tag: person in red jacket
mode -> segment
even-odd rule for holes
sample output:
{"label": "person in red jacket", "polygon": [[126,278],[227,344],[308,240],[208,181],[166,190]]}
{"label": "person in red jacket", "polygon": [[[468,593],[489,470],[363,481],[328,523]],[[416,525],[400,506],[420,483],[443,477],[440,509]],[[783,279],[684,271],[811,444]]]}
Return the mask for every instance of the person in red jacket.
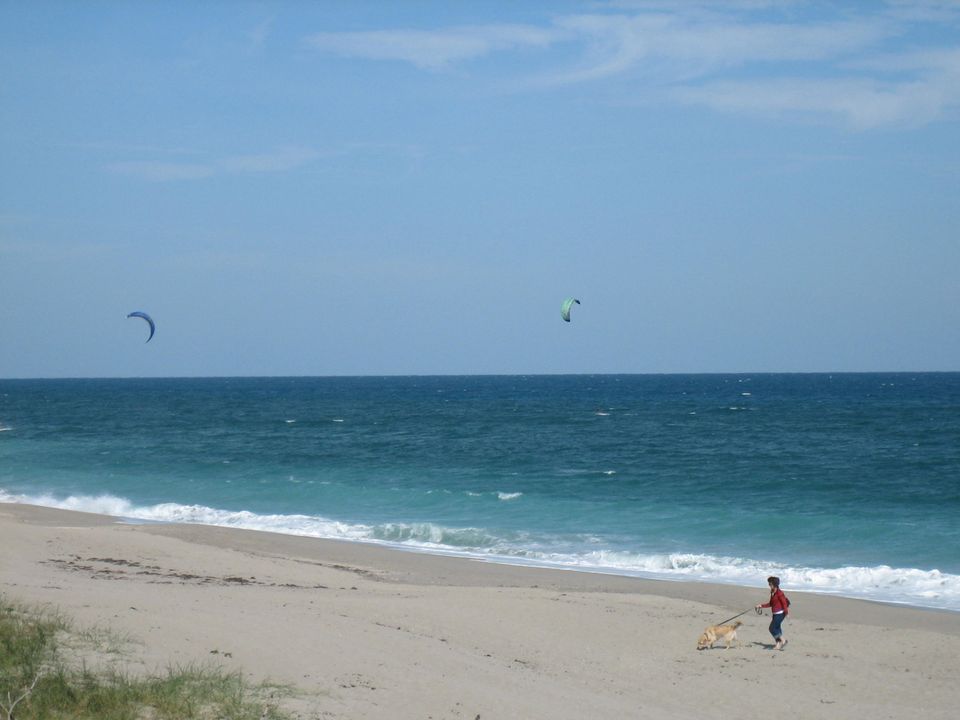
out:
{"label": "person in red jacket", "polygon": [[775,640],[775,649],[782,650],[788,641],[782,636],[781,625],[788,613],[789,600],[780,588],[780,577],[772,576],[767,579],[770,590],[770,598],[768,602],[756,606],[758,611],[762,608],[770,608],[772,615],[769,631]]}

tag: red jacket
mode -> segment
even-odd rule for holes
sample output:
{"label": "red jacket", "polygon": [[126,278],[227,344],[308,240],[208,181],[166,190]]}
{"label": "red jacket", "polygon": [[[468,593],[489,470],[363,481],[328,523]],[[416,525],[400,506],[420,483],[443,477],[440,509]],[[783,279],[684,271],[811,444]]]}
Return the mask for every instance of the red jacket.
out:
{"label": "red jacket", "polygon": [[770,602],[760,605],[764,608],[771,608],[772,614],[783,613],[788,615],[788,608],[789,602],[783,592],[778,588],[771,594]]}

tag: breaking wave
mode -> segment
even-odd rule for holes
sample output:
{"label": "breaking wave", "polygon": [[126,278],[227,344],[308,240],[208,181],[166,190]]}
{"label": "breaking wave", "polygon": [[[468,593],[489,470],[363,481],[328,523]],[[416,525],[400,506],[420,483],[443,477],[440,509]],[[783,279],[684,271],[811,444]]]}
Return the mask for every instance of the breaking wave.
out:
{"label": "breaking wave", "polygon": [[828,568],[793,566],[755,559],[684,553],[637,553],[596,549],[597,537],[557,540],[516,532],[505,532],[487,528],[452,528],[429,523],[352,524],[312,515],[254,513],[172,503],[138,506],[123,498],[108,495],[56,497],[48,494],[35,496],[15,495],[0,489],[0,502],[19,503],[108,515],[129,521],[200,524],[322,538],[376,543],[423,551],[483,559],[498,562],[671,580],[695,581],[754,586],[769,575],[778,575],[785,586],[793,590],[829,594],[925,607],[960,611],[960,575],[931,570],[885,566]]}

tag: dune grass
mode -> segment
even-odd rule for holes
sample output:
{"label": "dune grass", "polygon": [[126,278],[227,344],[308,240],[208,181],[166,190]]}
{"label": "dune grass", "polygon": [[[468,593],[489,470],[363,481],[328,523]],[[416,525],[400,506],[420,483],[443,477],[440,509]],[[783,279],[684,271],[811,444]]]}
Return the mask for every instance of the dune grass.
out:
{"label": "dune grass", "polygon": [[25,607],[0,596],[0,720],[39,720],[44,719],[103,720],[287,720],[290,716],[274,706],[267,696],[284,690],[275,686],[249,685],[239,673],[227,673],[218,668],[174,668],[159,676],[132,676],[111,668],[92,670],[85,662],[69,661],[63,650],[67,639],[85,636],[83,630],[72,634],[69,621],[56,613]]}

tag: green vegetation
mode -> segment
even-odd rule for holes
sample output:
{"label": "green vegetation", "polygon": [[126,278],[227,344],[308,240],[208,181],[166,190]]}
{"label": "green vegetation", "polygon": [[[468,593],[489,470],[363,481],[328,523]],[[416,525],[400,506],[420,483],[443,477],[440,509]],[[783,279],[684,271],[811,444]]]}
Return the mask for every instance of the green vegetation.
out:
{"label": "green vegetation", "polygon": [[282,720],[290,717],[269,703],[265,696],[277,690],[276,686],[251,686],[237,673],[226,673],[219,669],[178,668],[169,670],[164,676],[134,677],[111,669],[90,670],[86,662],[70,662],[64,648],[67,641],[90,642],[90,631],[72,633],[69,623],[59,615],[23,607],[0,596],[0,720]]}

